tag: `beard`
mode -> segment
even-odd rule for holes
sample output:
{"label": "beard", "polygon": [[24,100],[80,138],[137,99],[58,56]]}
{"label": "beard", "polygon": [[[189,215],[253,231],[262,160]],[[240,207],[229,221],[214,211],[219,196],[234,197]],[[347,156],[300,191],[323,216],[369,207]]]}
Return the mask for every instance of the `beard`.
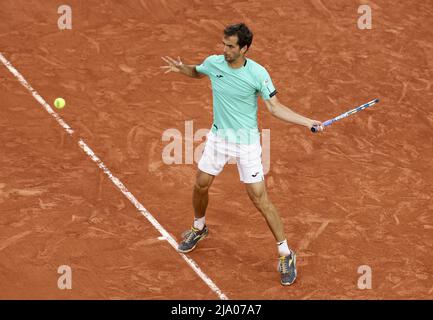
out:
{"label": "beard", "polygon": [[224,57],[226,61],[230,63],[236,61],[239,57],[239,55],[235,56],[229,56],[224,54]]}

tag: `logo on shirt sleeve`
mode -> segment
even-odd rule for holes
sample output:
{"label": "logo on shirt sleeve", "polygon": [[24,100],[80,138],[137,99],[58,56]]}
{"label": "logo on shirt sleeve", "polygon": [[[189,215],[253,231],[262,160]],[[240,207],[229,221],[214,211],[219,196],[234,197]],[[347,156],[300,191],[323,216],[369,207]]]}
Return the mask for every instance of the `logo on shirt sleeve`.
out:
{"label": "logo on shirt sleeve", "polygon": [[268,91],[269,95],[270,98],[277,94],[277,92],[276,90],[271,83],[270,79],[269,78],[263,81],[264,88],[265,86]]}
{"label": "logo on shirt sleeve", "polygon": [[266,87],[269,92],[270,94],[271,92],[271,91],[269,87],[270,81],[269,79],[265,79],[263,83],[265,87]]}

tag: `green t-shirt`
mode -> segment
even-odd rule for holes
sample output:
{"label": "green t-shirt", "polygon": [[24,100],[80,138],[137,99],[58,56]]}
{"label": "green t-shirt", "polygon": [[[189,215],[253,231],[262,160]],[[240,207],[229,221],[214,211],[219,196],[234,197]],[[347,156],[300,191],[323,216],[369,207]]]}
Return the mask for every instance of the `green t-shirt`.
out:
{"label": "green t-shirt", "polygon": [[247,59],[243,67],[239,68],[231,68],[225,60],[224,55],[213,55],[206,58],[201,65],[196,66],[197,72],[207,75],[210,79],[212,85],[213,97],[213,122],[212,131],[219,136],[224,138],[228,141],[244,144],[250,144],[255,143],[259,140],[260,136],[257,124],[257,99],[259,95],[266,101],[276,94],[276,91],[269,75],[265,68],[251,59]]}

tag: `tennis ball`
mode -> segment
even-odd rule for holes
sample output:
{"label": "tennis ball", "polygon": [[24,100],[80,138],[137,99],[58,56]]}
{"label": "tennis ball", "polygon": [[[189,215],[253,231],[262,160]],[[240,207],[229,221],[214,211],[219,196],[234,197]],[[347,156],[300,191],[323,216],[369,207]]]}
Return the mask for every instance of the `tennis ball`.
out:
{"label": "tennis ball", "polygon": [[66,103],[64,99],[62,98],[56,98],[54,102],[54,106],[58,109],[62,109],[64,108]]}

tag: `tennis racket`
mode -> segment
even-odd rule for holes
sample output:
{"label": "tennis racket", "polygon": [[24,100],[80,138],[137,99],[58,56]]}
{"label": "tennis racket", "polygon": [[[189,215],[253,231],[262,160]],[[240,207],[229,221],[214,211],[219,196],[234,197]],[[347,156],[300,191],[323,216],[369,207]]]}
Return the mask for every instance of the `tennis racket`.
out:
{"label": "tennis racket", "polygon": [[[337,121],[338,121],[349,116],[367,108],[370,107],[379,102],[379,99],[375,99],[371,101],[355,108],[348,111],[336,117],[326,121],[321,124],[325,127],[330,125]],[[317,126],[313,126],[310,130],[314,133],[317,132]]]}

